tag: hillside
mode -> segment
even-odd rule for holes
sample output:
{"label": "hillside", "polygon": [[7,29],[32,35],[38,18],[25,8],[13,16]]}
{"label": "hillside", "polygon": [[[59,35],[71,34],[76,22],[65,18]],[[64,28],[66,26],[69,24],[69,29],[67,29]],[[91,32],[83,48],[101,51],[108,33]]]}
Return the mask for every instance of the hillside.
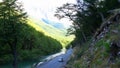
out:
{"label": "hillside", "polygon": [[[40,29],[47,35],[51,35],[49,36],[56,35],[61,36],[65,36],[66,32],[64,29],[60,29],[56,28],[49,24],[47,24],[41,21],[36,19],[30,18],[31,25],[32,24],[33,24],[40,27],[37,27],[38,31]],[[36,27],[35,26],[35,28],[36,28]]]}
{"label": "hillside", "polygon": [[119,13],[114,13],[114,14],[110,16],[107,20],[103,22],[98,31],[97,30],[95,34],[93,38],[92,36],[92,39],[85,43],[81,45],[78,44],[74,49],[74,53],[71,58],[71,59],[68,64],[68,68],[119,68],[120,64],[119,65],[120,61],[120,51],[119,53],[120,49],[120,20]]}
{"label": "hillside", "polygon": [[[41,32],[37,31],[36,30],[36,29],[29,25],[25,23],[20,25],[21,27],[21,29],[16,33],[20,33],[18,35],[17,49],[16,47],[17,50],[18,58],[19,61],[30,60],[37,60],[41,58],[43,56],[51,54],[58,52],[62,49],[62,46],[60,42],[55,39],[51,38],[52,37],[47,36]],[[11,54],[11,50],[9,45],[3,42],[4,40],[4,39],[1,35],[0,37],[0,42],[2,46],[0,49],[0,67],[3,63],[4,64],[12,62],[13,58]],[[5,35],[5,37],[10,37],[6,35]],[[5,29],[4,27],[3,31]],[[13,31],[12,33],[14,33]],[[49,46],[49,50],[48,48]],[[0,68],[2,68],[1,66]]]}
{"label": "hillside", "polygon": [[29,18],[28,23],[30,25],[36,29],[36,30],[44,33],[44,34],[53,38],[56,39],[62,43],[63,47],[64,47],[68,44],[74,39],[74,35],[69,36],[65,36],[67,32],[66,29],[62,29],[56,28],[49,24],[47,24],[39,20],[33,18]]}

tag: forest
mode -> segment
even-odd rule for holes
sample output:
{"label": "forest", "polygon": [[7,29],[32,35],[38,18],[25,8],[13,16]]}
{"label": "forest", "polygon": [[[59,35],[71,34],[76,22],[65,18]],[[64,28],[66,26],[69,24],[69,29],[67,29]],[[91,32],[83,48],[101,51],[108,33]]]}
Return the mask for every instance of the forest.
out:
{"label": "forest", "polygon": [[28,16],[26,12],[24,11],[21,3],[17,2],[17,0],[5,0],[2,2],[0,2],[0,65],[8,63],[12,63],[13,64],[13,68],[17,68],[18,63],[19,61],[28,60],[38,60],[40,57],[52,54],[58,52],[62,49],[62,46],[60,42],[53,38],[49,36],[47,36],[42,32],[38,31],[33,27],[29,25],[28,24]]}
{"label": "forest", "polygon": [[[76,4],[68,3],[64,4],[63,6],[59,7],[56,9],[56,13],[55,15],[58,19],[67,18],[71,21],[73,25],[68,29],[67,30],[67,36],[73,34],[75,35],[75,40],[70,43],[74,46],[73,51],[74,49],[74,53],[66,66],[66,67],[71,68],[115,68],[119,68],[120,64],[119,61],[120,51],[120,35],[120,7],[120,0],[76,0]],[[27,13],[23,11],[22,5],[15,0],[9,1],[10,0],[5,0],[2,2],[0,2],[0,47],[1,45],[0,52],[0,64],[3,64],[8,62],[13,61],[13,64],[14,68],[17,68],[17,62],[23,60],[36,59],[39,57],[57,52],[62,48],[62,44],[58,41],[57,40],[45,35],[42,32],[36,31],[36,29],[31,26],[27,24]]]}
{"label": "forest", "polygon": [[77,3],[76,4],[68,3],[64,4],[63,6],[59,7],[56,9],[56,13],[55,16],[60,19],[65,18],[67,18],[71,20],[72,22],[73,20],[73,26],[70,26],[72,27],[68,29],[68,34],[75,34],[76,38],[76,42],[79,42],[81,44],[89,40],[94,35],[97,30],[99,30],[99,28],[102,23],[102,22],[106,21],[109,16],[115,12],[114,9],[118,9],[120,7],[119,0],[76,0]]}

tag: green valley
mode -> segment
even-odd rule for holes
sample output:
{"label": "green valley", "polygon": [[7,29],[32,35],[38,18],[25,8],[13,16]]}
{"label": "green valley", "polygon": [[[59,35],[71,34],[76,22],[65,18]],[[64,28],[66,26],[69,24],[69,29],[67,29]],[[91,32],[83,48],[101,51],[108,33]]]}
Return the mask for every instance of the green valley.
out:
{"label": "green valley", "polygon": [[42,32],[46,35],[51,37],[61,42],[61,43],[63,47],[67,47],[67,45],[69,45],[71,41],[73,41],[75,37],[74,35],[66,36],[67,32],[67,30],[65,29],[59,29],[45,23],[39,20],[33,18],[29,18],[28,23],[30,25],[36,29],[38,31]]}

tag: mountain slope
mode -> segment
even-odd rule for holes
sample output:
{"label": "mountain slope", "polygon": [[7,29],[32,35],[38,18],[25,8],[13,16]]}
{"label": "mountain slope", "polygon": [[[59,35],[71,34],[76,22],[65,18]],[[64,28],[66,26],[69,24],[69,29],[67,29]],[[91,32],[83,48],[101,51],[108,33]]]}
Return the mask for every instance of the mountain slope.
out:
{"label": "mountain slope", "polygon": [[44,33],[44,34],[53,38],[59,41],[59,43],[60,41],[64,48],[67,44],[68,44],[74,39],[74,35],[68,36],[67,37],[65,36],[67,32],[65,29],[62,29],[56,28],[49,24],[47,24],[39,20],[33,18],[29,18],[28,23],[28,24],[32,26],[37,30]]}
{"label": "mountain slope", "polygon": [[61,29],[65,29],[64,25],[62,23],[51,21],[47,19],[42,18],[41,20],[45,23],[51,25],[56,28]]}
{"label": "mountain slope", "polygon": [[[108,20],[104,22],[103,23],[101,26],[99,34],[95,35],[97,39],[95,40],[94,41],[94,36],[92,40],[90,40],[82,45],[78,45],[82,47],[75,47],[74,52],[74,54],[71,59],[68,65],[68,68],[119,68],[120,64],[120,17],[115,17],[119,15],[119,13],[115,13],[117,14],[110,16]],[[115,19],[117,18],[117,20],[113,20]],[[108,23],[109,21],[110,23],[110,24]],[[102,29],[104,30],[101,30]],[[98,31],[97,32],[98,34]]]}

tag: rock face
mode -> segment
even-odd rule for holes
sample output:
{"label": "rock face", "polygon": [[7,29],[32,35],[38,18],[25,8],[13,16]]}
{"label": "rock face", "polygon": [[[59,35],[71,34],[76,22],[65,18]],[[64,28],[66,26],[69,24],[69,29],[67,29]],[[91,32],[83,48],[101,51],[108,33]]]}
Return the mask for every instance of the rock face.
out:
{"label": "rock face", "polygon": [[105,35],[109,30],[110,25],[115,24],[119,24],[120,18],[120,9],[116,9],[114,10],[110,10],[112,11],[110,12],[114,14],[110,16],[107,20],[102,23],[100,27],[96,32],[94,36],[95,41],[96,40],[99,39]]}

